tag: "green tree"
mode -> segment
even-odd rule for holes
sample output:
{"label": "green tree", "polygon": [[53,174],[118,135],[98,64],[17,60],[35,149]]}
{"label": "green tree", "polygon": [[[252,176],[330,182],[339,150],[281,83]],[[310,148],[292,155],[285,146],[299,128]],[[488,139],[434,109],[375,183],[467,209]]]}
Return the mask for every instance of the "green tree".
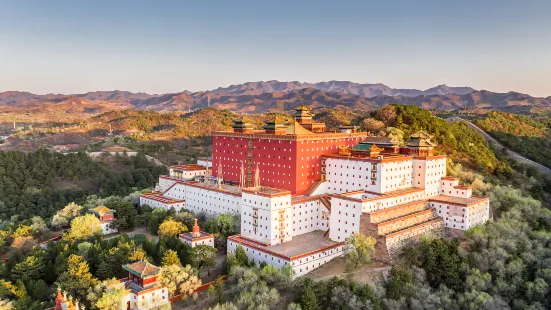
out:
{"label": "green tree", "polygon": [[137,215],[137,211],[134,205],[128,201],[117,199],[119,200],[114,200],[106,203],[106,207],[116,211],[115,214],[116,218],[114,222],[118,229],[123,231],[134,228],[135,226]]}
{"label": "green tree", "polygon": [[224,280],[220,277],[219,276],[215,282],[209,286],[208,292],[210,297],[216,300],[217,303],[220,304],[223,302],[224,296]]}
{"label": "green tree", "polygon": [[235,256],[240,266],[247,266],[249,265],[249,261],[246,253],[243,247],[239,245],[238,245],[236,249],[236,251]]}
{"label": "green tree", "polygon": [[208,275],[210,275],[210,269],[216,266],[216,256],[217,252],[215,248],[207,245],[198,245],[191,249],[191,254],[190,252],[192,266],[196,268],[201,271],[206,270]]}
{"label": "green tree", "polygon": [[304,310],[316,310],[320,309],[317,298],[316,294],[312,286],[307,286],[304,291],[301,297],[300,302],[301,308]]}
{"label": "green tree", "polygon": [[345,251],[346,268],[349,270],[354,270],[360,265],[369,263],[373,254],[375,251],[374,245],[375,247],[376,240],[373,238],[360,233],[355,233],[348,238],[346,242],[346,253]]}

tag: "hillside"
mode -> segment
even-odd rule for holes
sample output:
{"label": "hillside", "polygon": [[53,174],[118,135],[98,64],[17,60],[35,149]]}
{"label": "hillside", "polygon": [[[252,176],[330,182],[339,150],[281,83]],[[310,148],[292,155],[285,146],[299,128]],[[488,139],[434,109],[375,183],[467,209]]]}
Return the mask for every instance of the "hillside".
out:
{"label": "hillside", "polygon": [[548,167],[551,167],[551,154],[549,151],[551,148],[551,119],[548,117],[531,117],[499,112],[491,112],[482,120],[478,120],[475,124],[484,130],[507,147],[535,161]]}

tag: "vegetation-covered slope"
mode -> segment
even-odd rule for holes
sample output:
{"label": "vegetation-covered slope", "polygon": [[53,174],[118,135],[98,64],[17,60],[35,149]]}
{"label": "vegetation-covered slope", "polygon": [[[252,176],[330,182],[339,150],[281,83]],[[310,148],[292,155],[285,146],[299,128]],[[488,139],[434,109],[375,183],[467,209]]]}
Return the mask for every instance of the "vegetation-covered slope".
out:
{"label": "vegetation-covered slope", "polygon": [[476,124],[507,147],[535,161],[548,167],[551,167],[551,129],[551,120],[547,117],[532,117],[500,112],[492,112],[487,115],[485,119],[477,121]]}
{"label": "vegetation-covered slope", "polygon": [[45,219],[51,217],[56,211],[72,201],[81,202],[90,194],[111,195],[121,195],[131,193],[135,187],[140,189],[152,186],[156,182],[159,175],[166,172],[166,168],[157,166],[150,162],[142,155],[132,157],[120,156],[103,158],[100,162],[93,160],[84,153],[61,154],[43,150],[29,153],[15,152],[0,152],[0,216],[0,220],[10,220],[12,216],[17,216],[19,220],[25,219],[38,215]]}
{"label": "vegetation-covered slope", "polygon": [[510,169],[503,163],[499,162],[492,150],[482,136],[462,122],[453,123],[448,122],[441,118],[434,116],[431,112],[412,105],[391,105],[380,109],[371,113],[373,118],[382,122],[387,126],[394,127],[403,131],[403,138],[406,142],[410,135],[416,131],[423,130],[434,136],[434,141],[438,143],[437,152],[448,154],[450,158],[456,162],[460,162],[466,166],[473,168],[478,171],[492,172],[506,172]]}

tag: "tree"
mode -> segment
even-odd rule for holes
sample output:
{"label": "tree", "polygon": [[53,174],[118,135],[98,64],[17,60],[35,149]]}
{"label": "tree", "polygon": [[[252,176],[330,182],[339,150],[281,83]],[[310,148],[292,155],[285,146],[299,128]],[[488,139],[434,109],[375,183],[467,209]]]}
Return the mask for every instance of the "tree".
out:
{"label": "tree", "polygon": [[376,111],[376,118],[383,122],[386,126],[390,126],[394,125],[395,119],[396,121],[397,115],[396,108],[391,105],[387,105],[382,108]]}
{"label": "tree", "polygon": [[308,285],[305,289],[301,297],[300,301],[301,309],[306,310],[316,310],[320,309],[317,298],[316,294],[312,286],[313,285]]}
{"label": "tree", "polygon": [[240,266],[247,266],[249,265],[249,261],[246,253],[243,247],[239,245],[237,245],[235,256]]}
{"label": "tree", "polygon": [[71,222],[71,226],[69,232],[65,237],[68,240],[74,241],[80,239],[88,238],[92,236],[97,233],[100,233],[102,229],[101,224],[98,218],[92,214],[87,214],[85,215],[74,218]]}
{"label": "tree", "polygon": [[71,219],[80,215],[80,213],[82,210],[82,206],[78,205],[73,202],[72,202],[68,204],[63,208],[64,209],[59,210],[56,214],[66,218]]}
{"label": "tree", "polygon": [[136,248],[132,253],[129,258],[129,261],[132,262],[143,260],[144,261],[148,261],[147,253],[145,252],[143,248]]}
{"label": "tree", "polygon": [[78,216],[79,216],[81,211],[82,211],[83,207],[74,203],[75,202],[70,202],[72,203],[67,204],[64,208],[58,211],[54,216],[52,220],[52,226],[56,228],[65,227],[69,224],[69,221]]}
{"label": "tree", "polygon": [[352,270],[356,269],[360,265],[369,263],[373,254],[375,251],[374,245],[375,247],[376,240],[373,238],[360,233],[354,233],[347,239],[346,244],[346,251],[345,256],[346,262],[346,266],[348,270]]}
{"label": "tree", "polygon": [[187,294],[191,294],[195,289],[201,285],[201,281],[196,275],[195,271],[194,271],[189,264],[184,267],[180,265],[167,265],[161,267],[159,275],[159,279],[163,285],[167,287],[170,297],[178,293]]}
{"label": "tree", "polygon": [[179,258],[177,252],[174,251],[170,249],[163,254],[162,261],[162,266],[177,265],[181,265],[180,259]]}
{"label": "tree", "polygon": [[194,267],[201,271],[206,269],[209,276],[210,274],[210,268],[215,267],[216,265],[216,256],[217,252],[216,249],[208,245],[198,245],[193,248],[192,249],[190,254],[191,258],[191,262]]}
{"label": "tree", "polygon": [[25,275],[31,280],[38,280],[42,278],[45,274],[46,270],[46,266],[43,257],[45,252],[39,251],[32,255],[28,256],[21,262],[15,265],[12,269],[12,277],[14,280],[21,279]]}
{"label": "tree", "polygon": [[239,308],[232,303],[231,302],[227,302],[223,304],[218,304],[213,308],[208,308],[208,310],[238,310]]}
{"label": "tree", "polygon": [[31,226],[32,230],[36,232],[43,232],[47,231],[47,227],[46,224],[43,219],[39,216],[35,216],[31,218],[32,225],[31,223]]}
{"label": "tree", "polygon": [[25,237],[32,236],[32,235],[34,231],[32,227],[30,226],[24,225],[20,225],[15,231],[13,234],[13,237],[16,238],[21,237]]}
{"label": "tree", "polygon": [[93,285],[88,291],[87,299],[91,304],[93,309],[106,310],[117,310],[124,306],[122,305],[124,297],[128,294],[127,288],[126,290],[124,284],[114,278],[97,283],[94,287]]}
{"label": "tree", "polygon": [[68,226],[69,222],[68,219],[64,217],[57,214],[55,214],[52,219],[51,225],[55,228],[65,227]]}
{"label": "tree", "polygon": [[383,128],[385,124],[381,121],[379,121],[373,118],[367,118],[363,120],[362,124],[364,128],[367,132],[377,133],[379,130]]}
{"label": "tree", "polygon": [[224,295],[224,282],[222,278],[223,277],[218,277],[215,283],[210,285],[208,291],[210,297],[215,299],[218,304],[222,303]]}
{"label": "tree", "polygon": [[66,271],[61,274],[56,281],[56,285],[66,291],[72,296],[81,300],[85,300],[88,289],[97,283],[97,279],[93,278],[93,277],[89,270],[89,266],[82,256],[73,254],[68,257],[66,265]]}
{"label": "tree", "polygon": [[106,203],[106,207],[111,208],[109,209],[115,210],[115,214],[116,218],[114,222],[118,229],[123,230],[134,229],[137,215],[137,211],[134,205],[128,201],[125,201],[120,199],[115,199]]}
{"label": "tree", "polygon": [[160,224],[158,234],[162,237],[172,237],[177,235],[180,233],[187,231],[188,229],[184,224],[175,220],[171,217],[169,217]]}

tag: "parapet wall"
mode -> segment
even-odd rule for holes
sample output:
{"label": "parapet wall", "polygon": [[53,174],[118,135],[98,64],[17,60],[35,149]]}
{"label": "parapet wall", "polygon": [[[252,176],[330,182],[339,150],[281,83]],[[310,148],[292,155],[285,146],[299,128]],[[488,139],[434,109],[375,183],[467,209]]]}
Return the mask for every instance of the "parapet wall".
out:
{"label": "parapet wall", "polygon": [[417,225],[426,222],[435,218],[435,214],[434,209],[429,209],[421,211],[415,213],[394,219],[386,222],[369,225],[368,227],[374,234],[379,235],[384,235],[399,231],[403,229]]}
{"label": "parapet wall", "polygon": [[445,232],[444,222],[440,217],[431,221],[408,228],[400,231],[383,236],[378,237],[376,247],[375,259],[390,263],[399,253],[404,247],[418,241],[421,236],[429,234],[437,236],[443,236]]}
{"label": "parapet wall", "polygon": [[404,204],[389,208],[362,214],[362,225],[365,218],[366,223],[372,224],[385,222],[394,219],[416,212],[421,211],[427,208],[427,200],[423,200],[419,201],[415,201],[410,203]]}

